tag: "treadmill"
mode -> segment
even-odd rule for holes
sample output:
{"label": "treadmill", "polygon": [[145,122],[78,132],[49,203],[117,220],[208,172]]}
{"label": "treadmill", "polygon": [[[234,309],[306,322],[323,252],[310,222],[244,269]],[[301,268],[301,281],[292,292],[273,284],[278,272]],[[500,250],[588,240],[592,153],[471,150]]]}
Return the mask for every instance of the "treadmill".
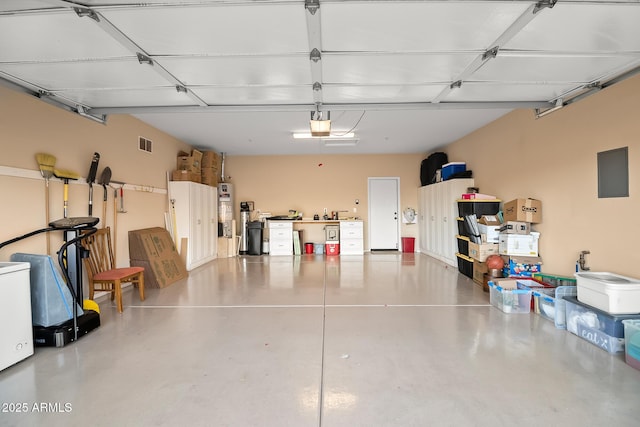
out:
{"label": "treadmill", "polygon": [[73,301],[73,311],[72,318],[58,324],[50,326],[33,326],[35,346],[49,346],[62,347],[85,335],[100,326],[100,318],[98,312],[91,310],[83,310],[80,315],[77,309],[83,305],[82,258],[88,257],[88,251],[82,247],[81,240],[90,236],[97,231],[95,225],[99,222],[99,218],[91,217],[72,217],[52,221],[49,226],[0,243],[0,249],[10,244],[41,233],[57,231],[64,233],[65,241],[57,253],[59,266]]}

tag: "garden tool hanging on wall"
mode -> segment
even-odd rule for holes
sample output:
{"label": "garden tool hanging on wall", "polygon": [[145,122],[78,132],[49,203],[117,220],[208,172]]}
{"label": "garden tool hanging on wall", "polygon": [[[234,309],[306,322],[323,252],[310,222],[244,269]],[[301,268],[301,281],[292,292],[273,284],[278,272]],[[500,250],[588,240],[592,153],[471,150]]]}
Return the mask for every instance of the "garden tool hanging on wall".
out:
{"label": "garden tool hanging on wall", "polygon": [[100,158],[100,153],[94,152],[91,163],[89,172],[87,176],[86,180],[89,185],[89,192],[88,213],[89,218],[92,216],[93,202],[93,184],[95,181],[98,165]]}
{"label": "garden tool hanging on wall", "polygon": [[68,192],[69,180],[75,180],[79,179],[79,175],[72,171],[66,170],[54,169],[54,176],[62,180],[64,184],[63,191],[63,217],[68,219]]}
{"label": "garden tool hanging on wall", "polygon": [[[124,209],[123,190],[125,183],[120,181],[110,180],[110,187],[114,189],[113,214],[113,252],[114,260],[117,260],[117,239],[118,235],[117,222],[117,213],[127,213]],[[121,208],[120,210],[117,206],[118,204],[119,193],[121,194],[120,198]]]}
{"label": "garden tool hanging on wall", "polygon": [[112,173],[110,167],[105,167],[101,174],[99,182],[103,187],[103,195],[102,218],[102,228],[106,228],[106,220],[108,196],[108,192],[107,187],[110,182]]}
{"label": "garden tool hanging on wall", "polygon": [[[41,174],[45,181],[45,222],[48,226],[50,222],[50,196],[49,183],[50,179],[53,175],[56,161],[56,157],[46,153],[37,153],[36,158]],[[50,237],[49,233],[45,233],[46,238],[47,254],[51,253]]]}

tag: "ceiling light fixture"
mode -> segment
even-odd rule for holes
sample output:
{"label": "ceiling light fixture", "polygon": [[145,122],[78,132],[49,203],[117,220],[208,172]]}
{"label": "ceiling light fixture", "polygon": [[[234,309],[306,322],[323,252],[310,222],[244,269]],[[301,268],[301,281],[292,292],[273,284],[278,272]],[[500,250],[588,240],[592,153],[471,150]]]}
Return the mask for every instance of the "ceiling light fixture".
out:
{"label": "ceiling light fixture", "polygon": [[358,139],[346,140],[341,140],[323,139],[323,143],[325,147],[340,147],[355,146],[357,145],[359,141]]}
{"label": "ceiling light fixture", "polygon": [[330,111],[323,112],[318,109],[316,111],[312,111],[311,114],[310,127],[311,135],[317,137],[326,137],[330,135],[331,126],[330,115]]}
{"label": "ceiling light fixture", "polygon": [[339,140],[349,140],[355,138],[355,134],[352,132],[347,133],[335,135],[321,136],[315,136],[311,133],[293,133],[293,139],[316,139]]}

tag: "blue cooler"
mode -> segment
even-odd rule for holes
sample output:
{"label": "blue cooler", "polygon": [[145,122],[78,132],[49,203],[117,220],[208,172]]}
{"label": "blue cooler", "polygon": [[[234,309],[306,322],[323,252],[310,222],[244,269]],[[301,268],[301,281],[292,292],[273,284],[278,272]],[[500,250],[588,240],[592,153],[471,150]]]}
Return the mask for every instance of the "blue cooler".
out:
{"label": "blue cooler", "polygon": [[442,166],[441,173],[441,177],[443,181],[451,178],[451,176],[457,173],[466,171],[466,162],[451,162]]}

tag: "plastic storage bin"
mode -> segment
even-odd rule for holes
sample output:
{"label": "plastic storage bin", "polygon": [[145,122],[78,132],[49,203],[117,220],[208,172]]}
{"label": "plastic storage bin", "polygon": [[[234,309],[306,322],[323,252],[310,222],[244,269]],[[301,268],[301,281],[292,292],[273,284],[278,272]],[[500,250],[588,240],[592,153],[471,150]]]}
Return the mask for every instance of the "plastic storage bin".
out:
{"label": "plastic storage bin", "polygon": [[566,304],[563,296],[577,296],[577,291],[576,286],[558,286],[554,292],[554,296],[547,295],[536,291],[533,292],[535,312],[540,315],[540,316],[553,322],[558,329],[566,329]]}
{"label": "plastic storage bin", "polygon": [[640,315],[613,315],[586,304],[580,301],[575,297],[571,296],[565,296],[564,298],[566,305],[566,320],[567,330],[578,336],[611,353],[618,353],[624,351],[624,326],[622,321],[627,319],[640,320]]}
{"label": "plastic storage bin", "polygon": [[339,255],[340,251],[340,244],[338,243],[327,242],[325,245],[325,251],[326,255]]}
{"label": "plastic storage bin", "polygon": [[494,282],[489,281],[490,304],[499,309],[505,313],[530,313],[531,305],[532,291],[523,289],[504,289],[500,286],[496,286]]}
{"label": "plastic storage bin", "polygon": [[464,218],[458,217],[457,219],[458,231],[458,235],[465,237],[470,237],[471,235],[469,231],[468,231],[464,221]]}
{"label": "plastic storage bin", "polygon": [[457,200],[458,205],[459,215],[463,217],[467,215],[475,214],[479,220],[482,215],[495,215],[499,212],[500,208],[500,200],[496,199],[493,200],[490,199],[486,200]]}
{"label": "plastic storage bin", "polygon": [[538,279],[544,282],[558,287],[563,286],[576,286],[576,282],[577,282],[576,278],[558,275],[548,274],[537,272],[532,274],[532,278]]}
{"label": "plastic storage bin", "polygon": [[640,313],[640,280],[607,272],[579,272],[575,274],[577,278],[578,300],[594,307],[612,314],[636,314]]}
{"label": "plastic storage bin", "polygon": [[442,181],[450,179],[452,175],[462,172],[466,171],[466,162],[451,162],[446,164],[442,165],[441,170],[441,177]]}
{"label": "plastic storage bin", "polygon": [[538,300],[534,297],[533,292],[549,295],[554,295],[555,291],[555,287],[553,286],[531,278],[526,277],[516,278],[516,285],[518,289],[523,289],[532,291],[531,308],[532,310],[537,311],[538,309],[537,304]]}
{"label": "plastic storage bin", "polygon": [[473,259],[465,255],[458,253],[456,253],[457,260],[458,264],[458,268],[459,272],[470,278],[473,278]]}
{"label": "plastic storage bin", "polygon": [[539,253],[539,249],[538,251],[540,232],[532,232],[528,235],[510,234],[505,234],[501,233],[499,236],[499,254],[513,256],[528,256],[537,257]]}
{"label": "plastic storage bin", "polygon": [[314,253],[317,255],[323,255],[324,253],[324,244],[320,243],[314,243]]}
{"label": "plastic storage bin", "polygon": [[628,319],[622,321],[624,326],[625,348],[625,359],[626,363],[638,370],[640,370],[640,320]]}
{"label": "plastic storage bin", "polygon": [[468,256],[469,254],[469,244],[470,240],[469,237],[458,235],[455,237],[457,238],[458,252],[459,253],[463,255]]}

